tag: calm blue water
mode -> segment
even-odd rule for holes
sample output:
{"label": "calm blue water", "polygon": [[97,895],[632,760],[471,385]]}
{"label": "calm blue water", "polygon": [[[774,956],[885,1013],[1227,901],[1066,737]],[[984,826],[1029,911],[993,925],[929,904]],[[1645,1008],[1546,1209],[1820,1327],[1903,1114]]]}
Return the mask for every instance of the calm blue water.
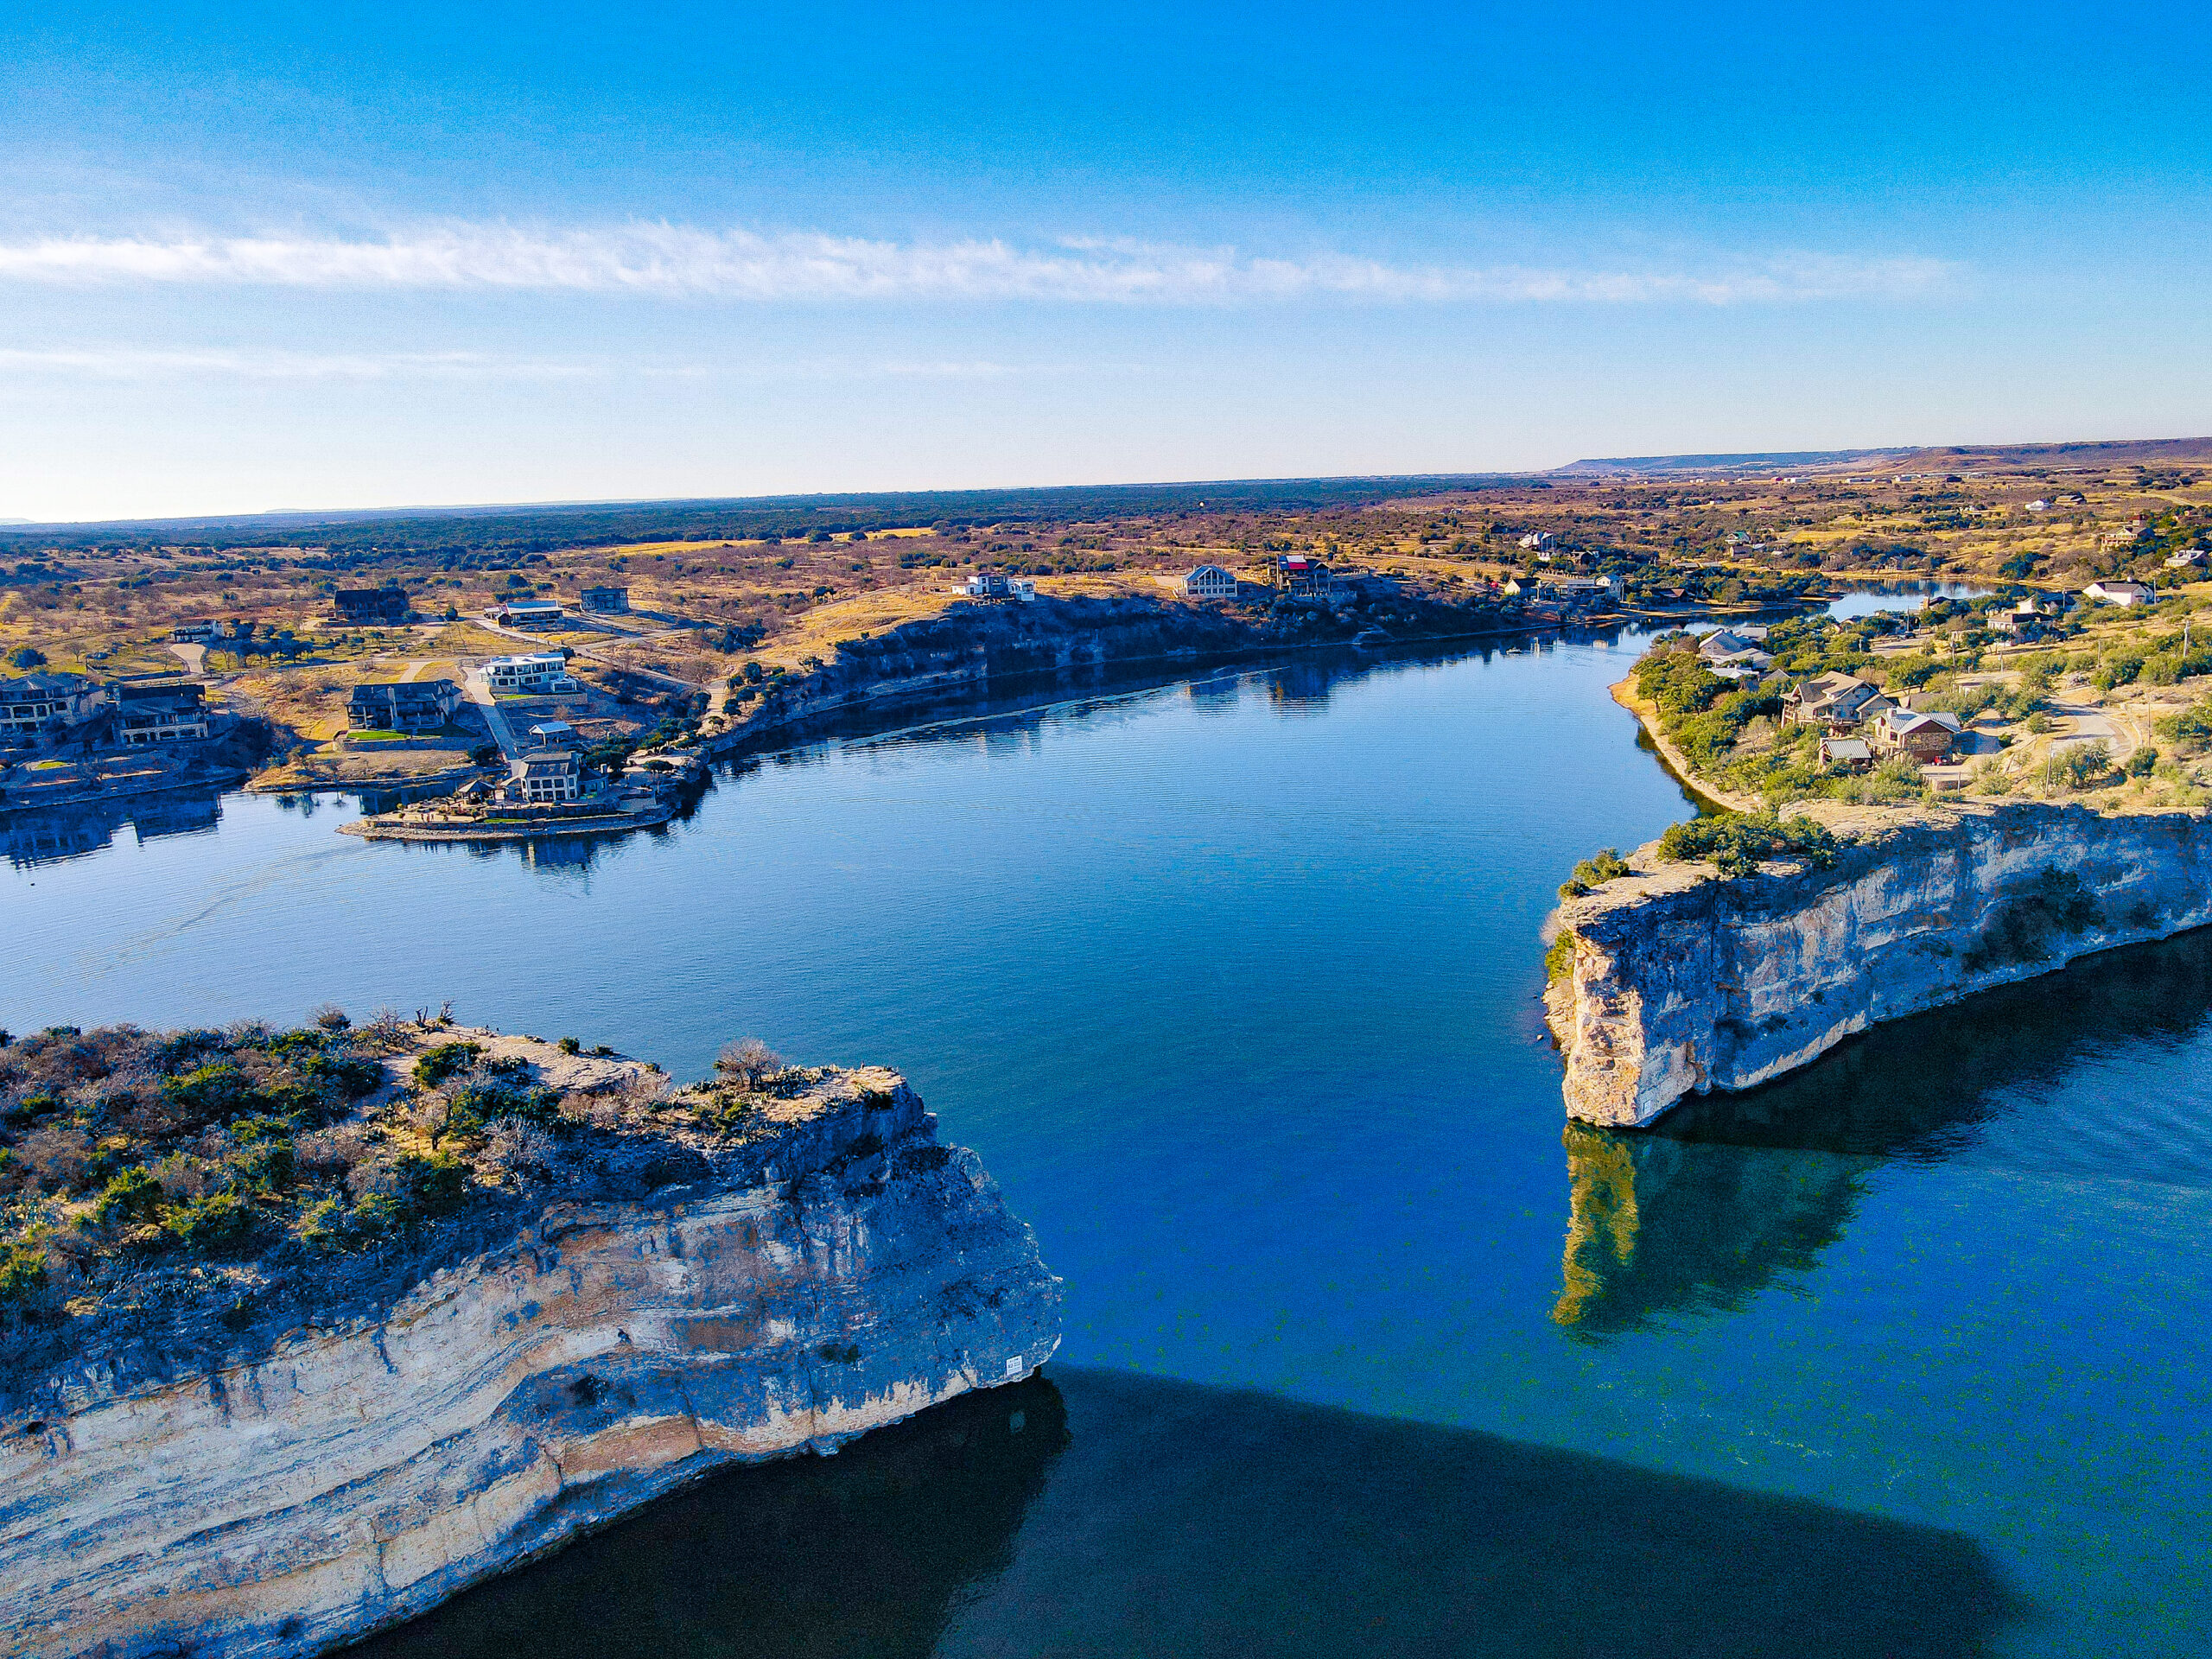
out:
{"label": "calm blue water", "polygon": [[384,1641],[387,1654],[1179,1652],[2094,1654],[2203,1651],[2211,1526],[2202,1515],[2212,1289],[2199,1261],[2212,1224],[2212,948],[2184,940],[1881,1033],[1783,1085],[1688,1115],[1658,1136],[1563,1133],[1556,1058],[1541,1043],[1539,930],[1566,868],[1599,845],[1634,846],[1688,810],[1605,692],[1637,649],[1626,637],[1429,663],[1301,664],[867,742],[822,745],[724,777],[689,821],[576,857],[365,844],[332,832],[353,808],[226,798],[218,821],[0,872],[0,1024],[199,1021],[452,1001],[460,1018],[614,1046],[697,1072],[729,1037],[760,1033],[795,1056],[902,1065],[957,1140],[979,1149],[1067,1282],[1069,1337],[1050,1380],[872,1439],[836,1459],[738,1473]]}

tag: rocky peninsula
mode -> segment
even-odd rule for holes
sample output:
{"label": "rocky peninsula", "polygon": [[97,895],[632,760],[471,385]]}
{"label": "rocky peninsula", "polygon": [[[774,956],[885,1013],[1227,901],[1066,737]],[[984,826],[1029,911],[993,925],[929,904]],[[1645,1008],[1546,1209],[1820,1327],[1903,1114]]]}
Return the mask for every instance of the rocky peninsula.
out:
{"label": "rocky peninsula", "polygon": [[821,1452],[960,1394],[1031,1376],[1059,1344],[1059,1287],[972,1152],[938,1144],[933,1116],[893,1071],[788,1065],[755,1043],[732,1047],[710,1078],[681,1088],[644,1061],[389,1013],[356,1031],[332,1009],[313,1027],[168,1033],[56,1030],[0,1044],[0,1183],[7,1190],[0,1286],[0,1652],[85,1656],[312,1654],[396,1622],[724,1465]]}
{"label": "rocky peninsula", "polygon": [[1967,801],[1891,808],[1812,803],[1799,810],[1835,838],[1821,857],[1764,859],[1741,874],[1664,856],[1660,842],[1640,849],[1588,891],[1562,904],[1546,1007],[1566,1065],[1564,1094],[1569,1117],[1599,1125],[1643,1127],[1689,1093],[1745,1089],[1791,1071],[1874,1023],[1946,1005],[1988,988],[2050,972],[2088,954],[2212,924],[2212,826],[2196,810],[2107,815],[2082,804]]}

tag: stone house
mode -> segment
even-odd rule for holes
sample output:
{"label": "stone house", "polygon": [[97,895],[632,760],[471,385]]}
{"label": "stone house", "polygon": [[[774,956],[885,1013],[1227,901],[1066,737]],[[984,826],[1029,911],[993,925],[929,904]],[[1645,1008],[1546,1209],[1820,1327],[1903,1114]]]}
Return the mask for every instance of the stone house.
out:
{"label": "stone house", "polygon": [[351,729],[415,732],[438,729],[445,725],[463,700],[460,686],[446,678],[415,682],[359,684],[352,689],[347,705],[348,725]]}
{"label": "stone house", "polygon": [[549,805],[572,804],[579,798],[582,785],[581,757],[576,750],[563,747],[545,747],[522,752],[512,760],[510,777],[499,786],[499,800],[510,804]]}
{"label": "stone house", "polygon": [[206,739],[209,730],[209,715],[204,704],[204,689],[195,683],[118,683],[112,688],[117,709],[116,736],[127,747]]}
{"label": "stone house", "polygon": [[581,588],[578,608],[588,613],[599,614],[626,613],[630,608],[627,588],[623,586],[595,586]]}
{"label": "stone house", "polygon": [[1893,705],[1883,710],[1869,725],[1871,742],[1877,753],[1885,755],[1903,755],[1921,766],[1941,764],[1951,758],[1963,731],[1957,717],[1946,712],[1923,712]]}

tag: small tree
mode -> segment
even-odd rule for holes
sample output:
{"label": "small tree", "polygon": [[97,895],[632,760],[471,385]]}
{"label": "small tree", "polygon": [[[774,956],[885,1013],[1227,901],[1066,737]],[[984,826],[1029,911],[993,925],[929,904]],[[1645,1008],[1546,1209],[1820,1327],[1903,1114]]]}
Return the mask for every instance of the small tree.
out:
{"label": "small tree", "polygon": [[759,1090],[766,1079],[786,1070],[789,1064],[761,1039],[748,1038],[727,1046],[716,1060],[716,1070],[736,1081],[747,1090]]}
{"label": "small tree", "polygon": [[32,647],[27,645],[16,648],[9,653],[6,660],[10,666],[18,670],[28,671],[45,665],[48,660],[43,653]]}

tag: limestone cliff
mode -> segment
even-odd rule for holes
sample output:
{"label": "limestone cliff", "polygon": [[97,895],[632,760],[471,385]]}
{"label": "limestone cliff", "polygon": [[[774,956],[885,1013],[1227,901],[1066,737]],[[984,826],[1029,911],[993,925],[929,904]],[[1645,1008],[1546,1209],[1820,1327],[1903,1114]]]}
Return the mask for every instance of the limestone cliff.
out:
{"label": "limestone cliff", "polygon": [[0,1652],[49,1655],[296,1655],[321,1651],[400,1619],[724,1464],[823,1451],[956,1395],[1029,1376],[1059,1344],[1058,1286],[972,1153],[937,1144],[934,1119],[894,1073],[827,1071],[743,1135],[706,1134],[605,1166],[594,1187],[496,1206],[399,1273],[391,1257],[344,1261],[264,1299],[209,1306],[186,1271],[148,1282],[136,1320],[65,1319],[13,1356],[0,1388]]}
{"label": "limestone cliff", "polygon": [[988,604],[957,601],[939,613],[837,645],[835,660],[753,693],[732,727],[714,742],[718,750],[742,747],[810,722],[868,710],[905,709],[955,696],[968,701],[996,684],[1237,658],[1262,652],[1346,641],[1371,628],[1399,639],[1444,638],[1499,631],[1510,621],[1497,607],[1483,602],[1448,603],[1408,595],[1344,595],[1331,602],[1305,601],[1231,609],[1141,595],[1045,597],[1030,603]]}
{"label": "limestone cliff", "polygon": [[1905,810],[1825,810],[1821,815],[1852,839],[1826,870],[1770,863],[1754,875],[1723,880],[1707,865],[1661,863],[1649,846],[1630,860],[1636,872],[1564,905],[1558,919],[1572,949],[1568,966],[1547,992],[1548,1010],[1566,1063],[1565,1098],[1570,1117],[1602,1125],[1643,1126],[1690,1092],[1744,1089],[1792,1070],[1872,1023],[1942,1006],[1986,988],[2053,970],[2080,956],[2212,923],[2212,825],[2192,813],[2106,817],[2084,807],[1975,803]]}

